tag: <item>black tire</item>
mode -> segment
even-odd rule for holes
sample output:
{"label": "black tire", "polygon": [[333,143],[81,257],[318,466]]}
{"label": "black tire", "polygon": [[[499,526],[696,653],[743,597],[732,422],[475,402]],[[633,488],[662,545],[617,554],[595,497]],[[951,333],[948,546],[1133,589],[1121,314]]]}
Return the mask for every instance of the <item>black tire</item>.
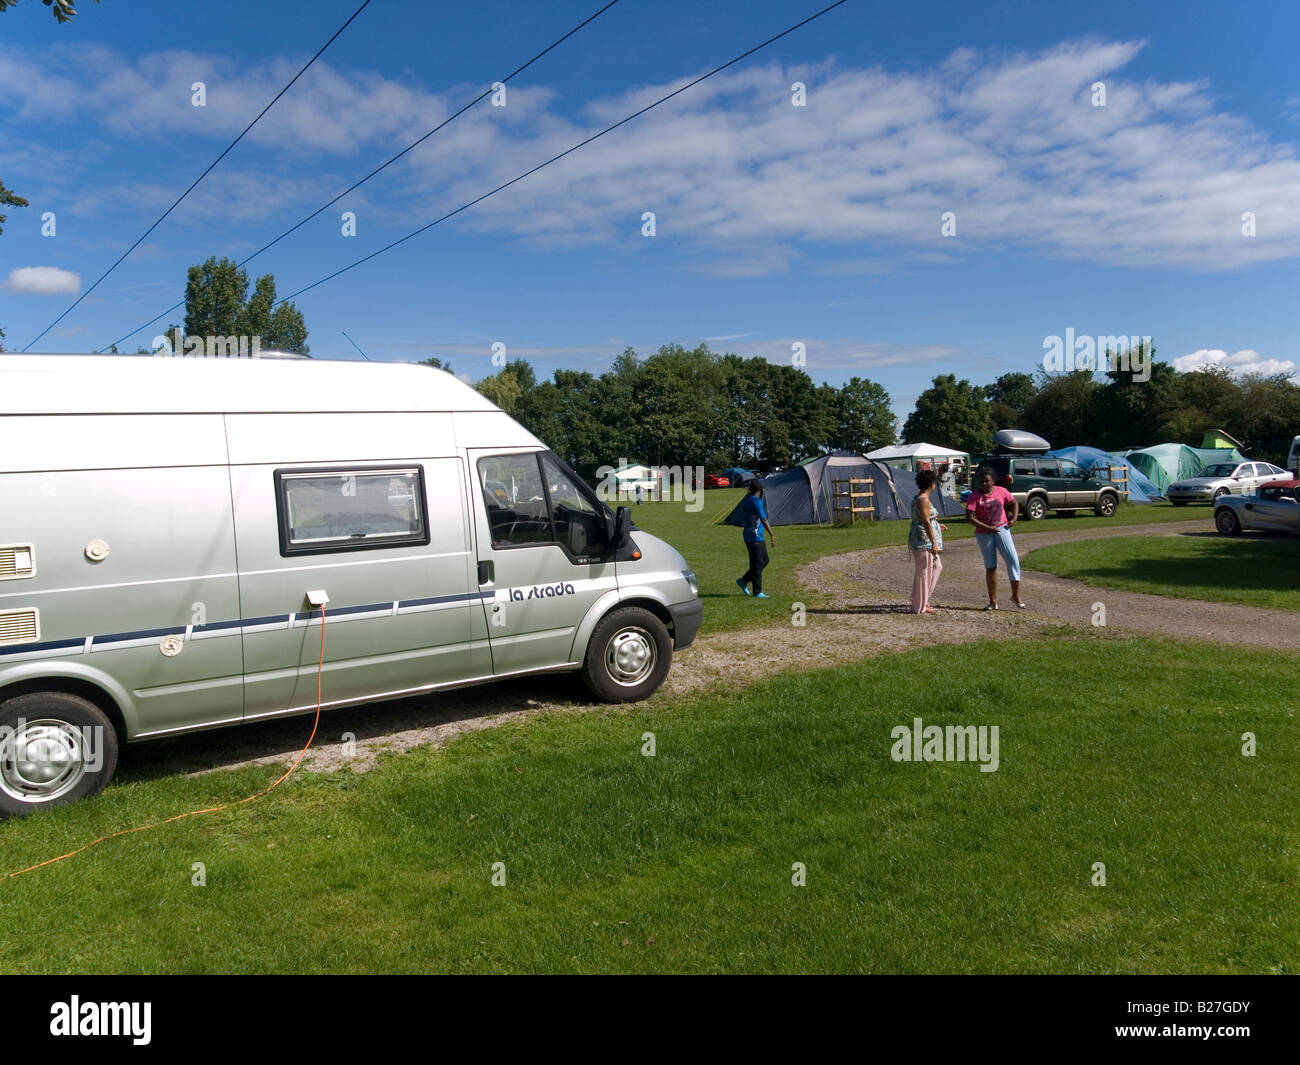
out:
{"label": "black tire", "polygon": [[35,692],[19,695],[0,704],[0,817],[18,816],[76,801],[100,792],[113,776],[118,758],[118,738],[111,721],[97,706],[82,697],[62,692]]}
{"label": "black tire", "polygon": [[1229,494],[1229,490],[1226,488],[1219,488],[1214,494],[1213,500],[1216,502],[1224,496]]}
{"label": "black tire", "polygon": [[1118,503],[1118,498],[1114,493],[1106,492],[1099,496],[1095,509],[1095,515],[1103,517],[1113,517],[1117,511]]}
{"label": "black tire", "polygon": [[1048,510],[1046,498],[1038,495],[1033,495],[1028,498],[1025,505],[1025,515],[1028,520],[1035,521],[1042,520],[1046,515]]}
{"label": "black tire", "polygon": [[602,701],[614,703],[637,701],[646,698],[656,690],[667,676],[671,663],[673,646],[665,624],[651,612],[641,607],[630,606],[614,609],[598,623],[589,641],[582,671],[583,679],[589,690]]}
{"label": "black tire", "polygon": [[1242,525],[1234,510],[1228,506],[1216,508],[1214,517],[1216,529],[1222,534],[1232,536],[1239,535],[1242,531]]}

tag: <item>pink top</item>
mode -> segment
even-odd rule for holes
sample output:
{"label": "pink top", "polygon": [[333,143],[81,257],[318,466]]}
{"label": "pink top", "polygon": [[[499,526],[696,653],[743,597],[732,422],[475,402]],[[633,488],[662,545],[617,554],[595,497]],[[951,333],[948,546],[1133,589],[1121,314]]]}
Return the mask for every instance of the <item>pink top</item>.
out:
{"label": "pink top", "polygon": [[[995,485],[989,493],[973,492],[968,498],[966,510],[973,513],[977,521],[997,529],[1007,524],[1006,506],[1013,498],[1011,493],[1004,487]],[[977,525],[976,534],[988,534],[989,530]]]}

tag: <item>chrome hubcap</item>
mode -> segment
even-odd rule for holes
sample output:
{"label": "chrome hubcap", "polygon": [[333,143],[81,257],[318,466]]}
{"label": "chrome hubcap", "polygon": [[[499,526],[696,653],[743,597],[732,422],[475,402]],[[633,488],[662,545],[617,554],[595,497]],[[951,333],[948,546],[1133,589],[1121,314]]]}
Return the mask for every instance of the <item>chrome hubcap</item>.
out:
{"label": "chrome hubcap", "polygon": [[646,631],[637,627],[631,627],[620,631],[611,638],[606,648],[605,659],[608,675],[617,683],[624,686],[632,686],[639,683],[653,671],[657,660],[657,645]]}
{"label": "chrome hubcap", "polygon": [[11,798],[27,802],[45,802],[58,798],[75,788],[85,775],[89,756],[82,730],[65,722],[54,720],[38,720],[24,723],[17,729],[5,732],[0,740],[0,789]]}

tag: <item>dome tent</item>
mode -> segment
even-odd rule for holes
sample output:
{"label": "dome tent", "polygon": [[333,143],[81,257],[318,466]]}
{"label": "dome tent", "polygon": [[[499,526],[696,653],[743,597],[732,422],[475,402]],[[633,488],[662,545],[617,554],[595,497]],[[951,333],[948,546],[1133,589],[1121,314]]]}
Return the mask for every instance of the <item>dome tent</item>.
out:
{"label": "dome tent", "polygon": [[[837,453],[814,458],[788,470],[761,478],[769,522],[773,525],[810,524],[830,524],[834,521],[833,502],[834,480],[858,479],[872,481],[877,519],[891,520],[909,517],[911,504],[917,493],[915,475],[907,471],[893,469],[857,453]],[[961,516],[965,513],[960,503],[936,491],[930,498],[937,514],[949,517]],[[739,503],[724,520],[725,524],[743,526]]]}
{"label": "dome tent", "polygon": [[1063,458],[1074,462],[1089,473],[1099,466],[1104,467],[1096,474],[1101,480],[1109,480],[1108,467],[1124,467],[1127,471],[1129,502],[1144,504],[1163,498],[1162,490],[1128,459],[1110,454],[1099,449],[1085,446],[1072,446],[1046,452],[1049,456]]}
{"label": "dome tent", "polygon": [[1223,449],[1195,449],[1179,443],[1164,443],[1145,448],[1111,454],[1117,457],[1126,458],[1152,481],[1163,495],[1170,485],[1177,481],[1199,476],[1207,463],[1216,461],[1229,462],[1247,461],[1235,448]]}

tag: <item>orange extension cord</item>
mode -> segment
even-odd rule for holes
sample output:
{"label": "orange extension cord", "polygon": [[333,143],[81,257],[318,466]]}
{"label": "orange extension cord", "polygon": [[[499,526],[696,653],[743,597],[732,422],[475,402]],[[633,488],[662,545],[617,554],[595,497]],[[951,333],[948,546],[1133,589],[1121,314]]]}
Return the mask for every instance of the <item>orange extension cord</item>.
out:
{"label": "orange extension cord", "polygon": [[283,775],[262,791],[243,799],[209,808],[190,811],[157,822],[128,829],[100,837],[70,852],[38,863],[29,867],[5,874],[5,880],[75,856],[102,842],[133,833],[150,829],[197,815],[217,812],[253,801],[269,793],[292,774],[310,747],[316,734],[321,712],[323,663],[325,644],[325,608],[321,605],[321,642],[317,681],[317,708],[312,730],[306,744],[293,763]]}

